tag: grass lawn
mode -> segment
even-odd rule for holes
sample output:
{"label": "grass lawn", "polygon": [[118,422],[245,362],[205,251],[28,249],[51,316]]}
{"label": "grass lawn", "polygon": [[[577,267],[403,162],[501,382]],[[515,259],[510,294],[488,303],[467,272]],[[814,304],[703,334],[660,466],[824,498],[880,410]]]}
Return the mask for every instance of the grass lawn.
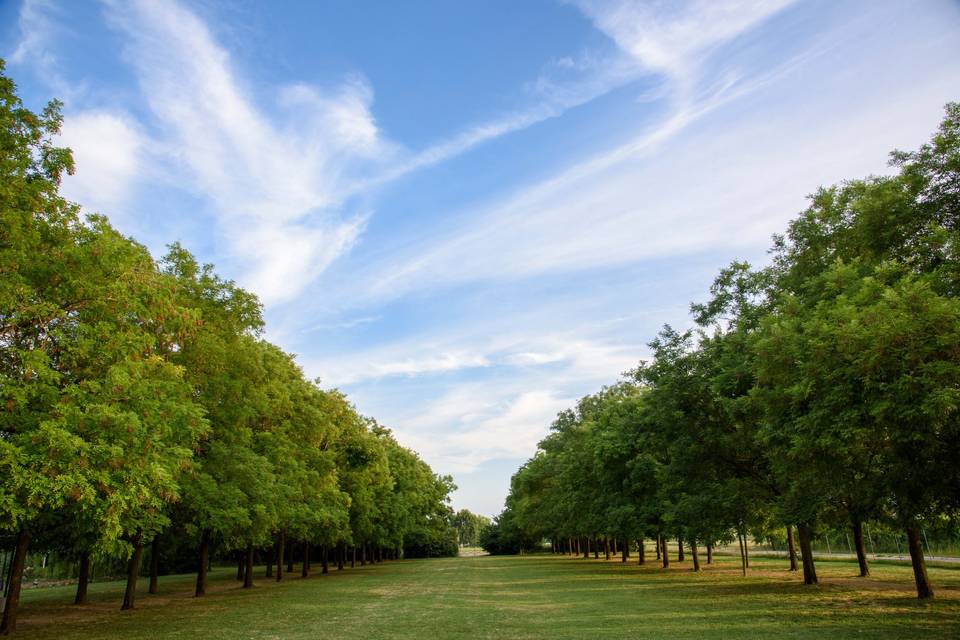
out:
{"label": "grass lawn", "polygon": [[804,588],[797,575],[783,570],[785,560],[756,558],[746,579],[739,574],[736,558],[720,557],[699,576],[689,572],[690,560],[664,571],[651,562],[645,566],[544,555],[516,557],[466,557],[447,559],[398,561],[300,579],[297,575],[279,584],[261,577],[253,590],[241,590],[233,569],[218,569],[212,575],[210,593],[200,600],[192,597],[193,576],[161,577],[159,595],[146,595],[147,581],[141,579],[136,611],[119,612],[123,583],[91,584],[91,605],[72,606],[73,587],[52,587],[25,590],[18,632],[26,638],[96,638],[284,639],[305,638],[371,639],[388,638],[579,638],[939,638],[960,637],[960,568],[931,568],[930,573],[938,599],[921,603],[915,598],[909,565],[874,564],[871,579],[858,579],[854,562],[817,562],[822,585]]}

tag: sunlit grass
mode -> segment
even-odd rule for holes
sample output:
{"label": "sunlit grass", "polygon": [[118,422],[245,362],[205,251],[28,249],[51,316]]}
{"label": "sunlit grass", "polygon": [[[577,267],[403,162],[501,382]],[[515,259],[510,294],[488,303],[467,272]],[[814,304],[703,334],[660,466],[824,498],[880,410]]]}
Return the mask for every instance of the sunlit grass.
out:
{"label": "sunlit grass", "polygon": [[737,558],[720,557],[700,575],[691,573],[689,559],[664,571],[651,560],[645,567],[611,561],[537,555],[518,557],[468,557],[394,562],[286,580],[281,585],[262,577],[253,590],[241,590],[230,568],[213,572],[210,595],[201,599],[192,598],[192,576],[162,577],[160,594],[149,597],[143,580],[137,611],[119,612],[122,583],[92,584],[90,606],[74,607],[69,586],[26,591],[20,629],[24,636],[43,638],[357,638],[759,638],[847,638],[960,637],[960,568],[931,568],[930,575],[938,592],[934,602],[916,600],[909,566],[877,563],[870,578],[858,579],[853,562],[818,562],[822,585],[808,588],[786,569],[784,559],[754,558],[748,576],[741,577]]}

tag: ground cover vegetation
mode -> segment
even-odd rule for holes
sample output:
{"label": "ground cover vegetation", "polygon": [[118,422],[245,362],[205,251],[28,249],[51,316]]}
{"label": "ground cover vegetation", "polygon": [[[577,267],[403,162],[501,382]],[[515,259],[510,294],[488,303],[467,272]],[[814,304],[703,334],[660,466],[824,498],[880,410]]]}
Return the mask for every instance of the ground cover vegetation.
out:
{"label": "ground cover vegetation", "polygon": [[712,562],[715,545],[733,542],[740,550],[742,574],[749,568],[749,540],[784,540],[792,570],[800,559],[804,584],[819,582],[811,544],[820,531],[852,539],[861,576],[870,575],[864,527],[901,534],[911,557],[916,594],[925,600],[935,595],[924,559],[924,532],[955,536],[960,487],[960,105],[952,103],[932,140],[916,151],[891,154],[892,175],[871,177],[817,190],[806,209],[774,240],[768,267],[736,262],[718,273],[707,302],[691,305],[696,328],[682,332],[667,326],[650,342],[652,356],[616,384],[584,398],[557,418],[535,455],[513,477],[506,508],[482,539],[491,553],[514,553],[549,540],[554,551],[585,556],[620,552],[624,562],[634,547],[642,564],[648,560],[640,540],[655,539],[657,560],[669,567],[668,547],[676,543],[681,561],[687,551],[695,571]]}
{"label": "ground cover vegetation", "polygon": [[54,144],[62,119],[57,101],[37,115],[24,107],[0,60],[0,499],[0,540],[5,601],[0,634],[15,630],[24,573],[30,564],[67,563],[77,567],[76,604],[87,602],[93,566],[127,574],[121,607],[133,608],[145,554],[149,560],[149,591],[156,594],[161,573],[195,569],[194,595],[204,596],[213,560],[234,560],[244,587],[252,586],[254,560],[268,561],[265,575],[280,582],[298,561],[301,575],[309,574],[312,561],[351,566],[390,558],[457,554],[457,538],[448,501],[453,479],[435,474],[415,453],[399,445],[388,429],[357,413],[342,394],[306,379],[291,355],[260,338],[263,322],[259,300],[196,259],[177,243],[157,262],[143,246],[119,233],[101,216],[83,217],[79,206],[59,196],[60,178],[74,169],[71,152]]}
{"label": "ground cover vegetation", "polygon": [[[689,572],[690,558],[678,564],[674,546],[668,571],[657,566],[546,555],[464,557],[392,562],[316,576],[258,583],[257,589],[243,589],[227,567],[212,571],[208,596],[192,598],[193,575],[172,576],[161,582],[159,594],[144,598],[135,615],[115,609],[124,588],[123,582],[91,584],[90,603],[80,607],[69,604],[70,586],[27,590],[21,624],[24,633],[37,639],[123,638],[127,640],[163,638],[313,638],[330,636],[344,639],[501,638],[726,638],[948,638],[960,635],[960,599],[953,596],[921,601],[914,597],[908,564],[875,563],[871,578],[857,578],[854,560],[820,562],[821,584],[810,588],[796,581],[782,559],[753,558],[749,575],[742,578],[737,555],[719,555],[700,573]],[[944,595],[960,593],[960,571],[931,564],[930,574]]]}

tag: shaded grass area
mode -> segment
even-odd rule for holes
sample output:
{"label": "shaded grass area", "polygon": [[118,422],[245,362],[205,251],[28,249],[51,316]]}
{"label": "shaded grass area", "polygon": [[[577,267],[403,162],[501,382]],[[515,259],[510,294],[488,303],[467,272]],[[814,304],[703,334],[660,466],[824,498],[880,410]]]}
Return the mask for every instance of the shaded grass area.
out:
{"label": "shaded grass area", "polygon": [[785,570],[783,559],[756,558],[747,577],[741,577],[736,558],[720,557],[700,575],[691,573],[689,559],[664,571],[651,562],[644,566],[557,556],[539,555],[514,557],[465,557],[445,559],[398,561],[301,578],[297,575],[279,584],[261,577],[253,590],[242,590],[232,569],[214,570],[208,596],[192,598],[193,575],[161,577],[159,595],[146,595],[146,581],[142,579],[137,611],[118,611],[124,584],[117,582],[90,585],[91,605],[73,607],[70,586],[26,590],[19,631],[30,638],[204,638],[296,639],[301,638],[758,638],[960,638],[960,568],[935,568],[930,571],[938,596],[933,602],[916,600],[909,566],[876,565],[870,578],[860,579],[852,562],[818,562],[819,586],[804,587],[796,574]]}

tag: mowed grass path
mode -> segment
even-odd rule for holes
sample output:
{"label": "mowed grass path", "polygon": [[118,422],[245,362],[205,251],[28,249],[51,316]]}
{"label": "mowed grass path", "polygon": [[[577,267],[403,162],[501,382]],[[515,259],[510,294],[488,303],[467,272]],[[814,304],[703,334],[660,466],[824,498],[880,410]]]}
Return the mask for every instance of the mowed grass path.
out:
{"label": "mowed grass path", "polygon": [[209,595],[199,599],[192,597],[193,576],[161,577],[159,595],[146,595],[147,581],[141,579],[136,611],[119,612],[123,583],[91,584],[91,604],[80,608],[69,604],[74,591],[70,586],[26,590],[18,632],[26,638],[124,638],[256,639],[503,638],[593,639],[598,638],[960,638],[960,568],[931,568],[930,573],[938,595],[933,602],[919,602],[914,595],[909,566],[874,564],[871,579],[857,579],[855,562],[818,562],[821,586],[803,587],[797,575],[783,570],[785,560],[754,558],[748,577],[740,576],[736,558],[720,558],[699,576],[690,572],[690,560],[664,571],[651,561],[646,566],[547,555],[515,557],[480,557],[399,561],[302,578],[297,574],[279,584],[260,577],[254,590],[241,590],[232,569],[215,570]]}

